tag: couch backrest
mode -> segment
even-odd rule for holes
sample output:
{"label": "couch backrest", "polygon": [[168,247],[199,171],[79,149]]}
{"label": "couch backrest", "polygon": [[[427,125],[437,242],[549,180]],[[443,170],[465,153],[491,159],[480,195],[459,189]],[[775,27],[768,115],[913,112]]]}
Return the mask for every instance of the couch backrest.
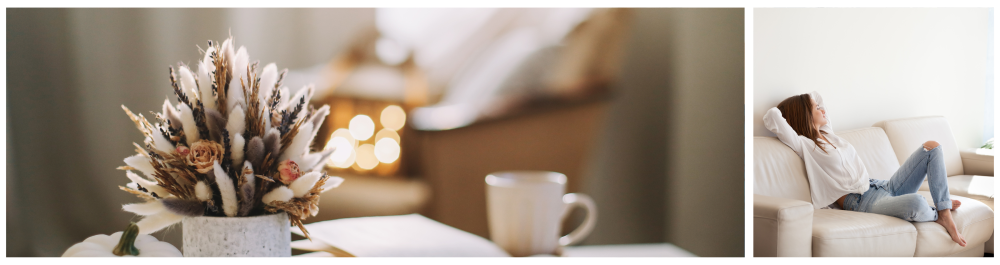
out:
{"label": "couch backrest", "polygon": [[870,178],[877,179],[889,179],[899,167],[895,153],[886,134],[882,128],[874,127],[869,127],[838,132],[836,134],[850,143],[854,147],[865,166]]}
{"label": "couch backrest", "polygon": [[887,136],[896,155],[898,165],[902,163],[925,142],[930,140],[937,141],[943,149],[946,171],[948,176],[959,175],[965,174],[957,143],[954,138],[947,120],[941,116],[932,116],[928,117],[920,117],[888,120],[875,123],[873,126],[883,128]]}
{"label": "couch backrest", "polygon": [[754,175],[754,194],[793,199],[811,202],[810,192],[803,161],[794,151],[775,137],[754,137],[753,147],[754,151],[753,159]]}
{"label": "couch backrest", "polygon": [[[754,194],[794,199],[811,202],[808,180],[802,159],[787,146],[774,137],[754,137]],[[869,173],[869,178],[882,179],[888,179],[899,167],[894,151],[883,129],[876,127],[869,127],[835,133],[850,143],[854,147]]]}

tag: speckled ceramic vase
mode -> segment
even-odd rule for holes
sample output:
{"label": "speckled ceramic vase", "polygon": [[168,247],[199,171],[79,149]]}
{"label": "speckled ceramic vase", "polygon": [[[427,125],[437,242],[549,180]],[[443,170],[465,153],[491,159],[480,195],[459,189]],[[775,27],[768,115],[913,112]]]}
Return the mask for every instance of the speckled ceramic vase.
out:
{"label": "speckled ceramic vase", "polygon": [[185,257],[291,257],[291,243],[290,223],[286,214],[282,212],[277,214],[249,217],[185,217],[182,222],[183,230],[183,253]]}

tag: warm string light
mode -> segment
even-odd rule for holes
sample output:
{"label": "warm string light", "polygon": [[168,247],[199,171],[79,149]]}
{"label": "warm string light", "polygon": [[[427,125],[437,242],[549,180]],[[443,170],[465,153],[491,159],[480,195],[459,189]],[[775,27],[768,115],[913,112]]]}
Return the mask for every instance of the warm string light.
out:
{"label": "warm string light", "polygon": [[375,156],[375,149],[374,145],[370,144],[364,144],[359,146],[357,150],[357,160],[356,162],[359,167],[366,170],[370,170],[374,168],[378,165],[379,161]]}
{"label": "warm string light", "polygon": [[396,131],[391,130],[387,128],[384,128],[378,132],[375,137],[376,142],[377,141],[383,138],[390,138],[394,140],[398,143],[400,142],[400,137]]}
{"label": "warm string light", "polygon": [[360,141],[364,141],[370,138],[374,132],[375,124],[369,116],[365,115],[358,115],[351,119],[349,126],[349,130],[352,136]]}
{"label": "warm string light", "polygon": [[[379,119],[382,128],[372,137],[375,130],[375,123],[370,116],[362,114],[356,115],[350,120],[348,128],[339,128],[333,132],[325,148],[337,148],[330,156],[327,165],[338,168],[348,168],[355,165],[362,170],[372,170],[381,163],[392,164],[398,160],[401,152],[401,140],[398,131],[405,125],[406,113],[402,108],[396,105],[390,105],[382,110]],[[374,144],[369,143],[361,144],[370,139]]]}
{"label": "warm string light", "polygon": [[405,123],[406,115],[404,111],[401,107],[394,105],[390,105],[384,109],[381,113],[380,117],[380,121],[384,128],[389,129],[393,131],[398,131],[403,127]]}
{"label": "warm string light", "polygon": [[400,151],[400,146],[394,139],[390,138],[383,138],[374,145],[375,150],[374,154],[378,160],[383,163],[390,163],[394,162],[398,159]]}

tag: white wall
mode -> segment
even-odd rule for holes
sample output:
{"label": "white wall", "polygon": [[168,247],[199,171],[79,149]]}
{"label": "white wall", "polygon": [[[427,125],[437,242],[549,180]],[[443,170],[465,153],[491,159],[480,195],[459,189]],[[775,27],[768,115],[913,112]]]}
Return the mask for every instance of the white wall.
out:
{"label": "white wall", "polygon": [[827,102],[828,114],[836,131],[867,127],[881,120],[920,116],[941,115],[947,118],[957,142],[962,148],[977,147],[982,144],[987,73],[987,57],[989,8],[816,8],[790,9],[754,9],[754,136],[774,136],[762,126],[762,115],[787,97],[815,90],[820,92]]}

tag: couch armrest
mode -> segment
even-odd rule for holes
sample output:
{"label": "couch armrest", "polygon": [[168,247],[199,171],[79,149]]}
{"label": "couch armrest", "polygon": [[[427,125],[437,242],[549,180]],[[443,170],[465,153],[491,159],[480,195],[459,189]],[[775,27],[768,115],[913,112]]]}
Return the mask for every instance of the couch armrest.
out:
{"label": "couch armrest", "polygon": [[959,152],[962,159],[964,170],[964,174],[969,175],[973,175],[994,176],[994,161],[993,150],[987,149],[964,149]]}
{"label": "couch armrest", "polygon": [[812,227],[814,210],[812,204],[804,201],[754,194],[753,224],[754,252],[755,257],[779,256],[800,257],[810,257],[812,248]]}

